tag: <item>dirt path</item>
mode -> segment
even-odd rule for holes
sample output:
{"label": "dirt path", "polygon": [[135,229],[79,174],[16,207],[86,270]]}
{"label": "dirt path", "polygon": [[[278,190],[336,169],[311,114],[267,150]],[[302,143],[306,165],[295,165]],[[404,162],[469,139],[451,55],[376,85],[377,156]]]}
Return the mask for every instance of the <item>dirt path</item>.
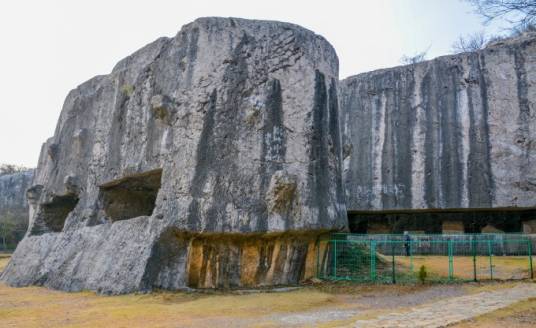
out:
{"label": "dirt path", "polygon": [[380,316],[374,319],[356,321],[354,327],[443,327],[506,307],[512,304],[532,297],[536,297],[536,284],[522,284],[509,289],[494,291],[483,292],[475,294],[456,297],[438,301],[413,308],[411,310],[398,313],[392,313]]}

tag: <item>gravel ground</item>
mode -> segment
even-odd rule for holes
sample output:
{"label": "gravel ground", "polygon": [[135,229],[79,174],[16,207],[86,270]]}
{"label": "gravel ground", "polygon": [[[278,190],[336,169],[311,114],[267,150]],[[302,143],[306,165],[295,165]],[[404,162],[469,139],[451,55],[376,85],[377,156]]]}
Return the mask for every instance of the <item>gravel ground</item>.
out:
{"label": "gravel ground", "polygon": [[[521,283],[509,285],[494,284],[480,285],[435,285],[410,288],[402,288],[393,286],[391,289],[382,287],[355,294],[338,294],[338,307],[318,309],[295,313],[280,315],[270,315],[256,322],[269,322],[269,327],[313,327],[321,325],[332,327],[442,327],[470,319],[532,297],[536,297],[536,284],[530,283]],[[527,313],[526,318],[517,318],[523,322],[533,320],[533,315]],[[370,319],[359,319],[359,317],[373,317]]]}
{"label": "gravel ground", "polygon": [[456,297],[465,295],[469,292],[461,285],[439,285],[435,286],[432,286],[426,289],[417,291],[412,293],[382,293],[380,294],[368,293],[361,296],[354,301],[368,308],[379,309],[385,309],[399,307],[411,307],[432,302],[439,299]]}
{"label": "gravel ground", "polygon": [[449,298],[433,302],[428,302],[424,304],[399,313],[395,311],[386,315],[381,315],[374,319],[356,321],[354,327],[366,327],[370,328],[379,327],[425,327],[429,328],[438,327],[445,327],[452,324],[473,318],[508,306],[515,303],[532,297],[536,297],[536,284],[521,284],[512,288],[493,291],[487,291],[479,293]]}

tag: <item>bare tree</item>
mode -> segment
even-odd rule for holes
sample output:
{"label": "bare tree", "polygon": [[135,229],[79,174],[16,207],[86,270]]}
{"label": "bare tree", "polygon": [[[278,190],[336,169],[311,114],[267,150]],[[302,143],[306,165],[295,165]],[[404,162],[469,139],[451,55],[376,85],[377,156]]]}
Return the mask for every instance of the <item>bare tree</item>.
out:
{"label": "bare tree", "polygon": [[493,20],[500,18],[504,19],[513,25],[513,28],[518,28],[523,26],[536,25],[536,0],[466,0],[475,7],[477,13],[484,17],[487,23]]}
{"label": "bare tree", "polygon": [[522,24],[512,28],[511,31],[510,35],[513,36],[519,36],[527,32],[536,32],[536,25],[534,24]]}
{"label": "bare tree", "polygon": [[452,52],[455,53],[467,52],[476,51],[484,48],[488,42],[488,38],[486,36],[484,32],[476,32],[478,33],[471,34],[465,37],[461,36],[453,43],[452,48]]}
{"label": "bare tree", "polygon": [[421,62],[425,60],[427,55],[428,49],[427,50],[415,54],[411,56],[403,55],[400,60],[401,63],[405,65],[414,64]]}
{"label": "bare tree", "polygon": [[11,164],[0,164],[0,176],[10,174],[16,173],[28,170],[28,168]]}

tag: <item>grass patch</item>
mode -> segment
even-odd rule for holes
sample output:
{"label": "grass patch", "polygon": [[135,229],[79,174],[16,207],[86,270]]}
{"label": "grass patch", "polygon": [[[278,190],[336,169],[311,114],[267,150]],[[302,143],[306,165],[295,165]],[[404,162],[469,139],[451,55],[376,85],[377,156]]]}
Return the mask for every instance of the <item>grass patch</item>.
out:
{"label": "grass patch", "polygon": [[[354,321],[375,318],[380,315],[410,310],[399,305],[392,307],[378,307],[374,304],[360,303],[363,297],[398,298],[404,295],[418,294],[430,288],[442,288],[431,284],[360,284],[347,281],[321,283],[293,291],[272,293],[230,294],[217,291],[201,293],[171,292],[161,291],[148,294],[135,294],[116,296],[101,296],[91,292],[68,293],[39,287],[13,288],[0,283],[0,322],[7,327],[60,327],[185,327],[192,326],[199,327],[228,326],[239,325],[255,327],[277,327],[282,325],[277,321],[278,315],[308,313],[328,309],[348,309],[356,311],[356,315],[348,318],[319,323],[317,327],[328,327],[351,326]],[[464,323],[459,328],[474,327],[492,327],[498,322],[502,323],[496,327],[532,327],[523,325],[525,321],[536,322],[536,299],[531,299]],[[496,282],[466,283],[463,288],[468,293],[476,293],[514,287],[518,282]],[[0,255],[0,270],[7,264],[9,257]]]}
{"label": "grass patch", "polygon": [[[492,256],[492,266],[493,272],[490,272],[490,264],[489,257],[485,256],[476,256],[476,264],[477,280],[484,280],[491,279],[491,273],[493,273],[493,279],[505,280],[529,278],[528,256]],[[439,277],[448,278],[449,268],[448,256],[413,256],[413,263],[414,271],[417,271],[420,266],[424,265],[431,274]],[[454,279],[470,280],[474,278],[473,256],[453,256],[453,273]],[[411,263],[409,257],[396,256],[396,264],[408,269]],[[536,257],[533,261],[536,263]]]}
{"label": "grass patch", "polygon": [[2,272],[7,265],[10,259],[11,255],[9,254],[0,254],[0,272]]}
{"label": "grass patch", "polygon": [[218,295],[210,294],[161,292],[150,294],[137,294],[117,296],[100,296],[90,292],[66,293],[38,287],[12,288],[0,284],[0,319],[3,325],[19,327],[42,327],[44,321],[52,327],[99,327],[113,323],[113,327],[161,327],[194,325],[199,326],[215,326],[220,319],[231,320],[252,319],[268,315],[303,311],[329,305],[337,305],[335,296],[312,289],[308,289],[277,293],[262,293],[243,295]]}

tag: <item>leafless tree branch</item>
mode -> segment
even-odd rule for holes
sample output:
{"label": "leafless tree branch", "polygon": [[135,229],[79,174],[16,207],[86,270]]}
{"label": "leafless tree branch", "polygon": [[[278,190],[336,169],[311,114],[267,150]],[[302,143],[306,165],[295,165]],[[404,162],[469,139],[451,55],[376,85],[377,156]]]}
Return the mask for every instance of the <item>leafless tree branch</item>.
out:
{"label": "leafless tree branch", "polygon": [[514,28],[518,28],[523,26],[536,25],[536,0],[465,0],[475,7],[476,12],[480,15],[484,17],[487,23],[491,22],[493,20],[500,18],[504,19],[513,25]]}

